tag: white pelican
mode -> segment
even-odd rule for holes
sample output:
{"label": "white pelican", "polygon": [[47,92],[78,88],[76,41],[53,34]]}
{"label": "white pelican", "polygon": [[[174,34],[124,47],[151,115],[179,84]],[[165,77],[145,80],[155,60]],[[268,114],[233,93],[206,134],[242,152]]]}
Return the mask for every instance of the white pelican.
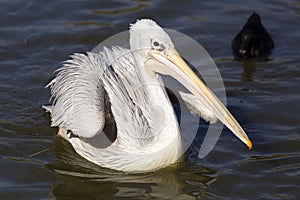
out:
{"label": "white pelican", "polygon": [[[183,100],[190,103],[194,102],[193,112],[198,114],[207,121],[214,122],[218,119],[223,123],[243,142],[251,149],[252,144],[243,130],[235,119],[221,102],[194,73],[176,51],[173,43],[168,34],[152,20],[142,19],[130,26],[130,49],[125,49],[120,47],[104,48],[101,53],[73,54],[70,60],[66,61],[55,78],[50,83],[53,105],[44,108],[51,112],[52,120],[51,126],[59,127],[59,134],[69,141],[77,153],[89,161],[106,168],[130,172],[139,172],[156,170],[177,162],[184,152],[176,116],[167,94],[160,74],[169,75],[178,81],[191,92],[191,94],[181,93]],[[109,124],[116,128],[116,135],[111,134],[115,131],[109,130]]]}

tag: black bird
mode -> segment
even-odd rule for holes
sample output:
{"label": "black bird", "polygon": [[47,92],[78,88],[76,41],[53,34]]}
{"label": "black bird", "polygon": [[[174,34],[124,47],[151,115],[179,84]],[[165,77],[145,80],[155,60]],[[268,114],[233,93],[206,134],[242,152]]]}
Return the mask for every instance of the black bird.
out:
{"label": "black bird", "polygon": [[260,17],[257,13],[253,12],[251,16],[249,18],[247,22],[242,29],[235,37],[232,42],[232,48],[234,55],[238,58],[252,58],[267,57],[271,52],[271,51],[274,47],[274,43],[270,35],[265,29],[261,22],[261,18]]}

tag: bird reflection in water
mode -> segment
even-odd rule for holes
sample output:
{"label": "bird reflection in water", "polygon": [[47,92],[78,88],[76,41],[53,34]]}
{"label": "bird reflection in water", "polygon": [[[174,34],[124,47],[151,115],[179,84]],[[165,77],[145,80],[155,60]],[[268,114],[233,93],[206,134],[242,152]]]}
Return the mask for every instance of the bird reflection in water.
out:
{"label": "bird reflection in water", "polygon": [[110,199],[114,197],[128,198],[132,197],[168,199],[180,198],[181,199],[188,199],[203,198],[207,193],[207,188],[217,180],[216,172],[206,167],[198,166],[189,166],[189,163],[182,163],[154,172],[134,174],[117,171],[103,168],[92,163],[87,162],[74,151],[69,143],[60,138],[55,138],[54,152],[56,161],[47,165],[48,168],[63,175],[60,181],[52,186],[50,193],[57,199]]}
{"label": "bird reflection in water", "polygon": [[244,69],[241,75],[242,80],[245,81],[253,81],[253,78],[255,70],[255,60],[246,60],[244,61],[243,62],[243,67]]}

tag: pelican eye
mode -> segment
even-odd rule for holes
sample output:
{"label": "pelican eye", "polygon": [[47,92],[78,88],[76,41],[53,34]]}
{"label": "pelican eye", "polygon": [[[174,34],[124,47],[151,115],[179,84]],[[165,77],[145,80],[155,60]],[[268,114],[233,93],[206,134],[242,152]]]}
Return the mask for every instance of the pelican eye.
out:
{"label": "pelican eye", "polygon": [[160,42],[156,40],[152,39],[151,41],[151,45],[153,50],[162,51],[166,50],[165,49],[165,46]]}

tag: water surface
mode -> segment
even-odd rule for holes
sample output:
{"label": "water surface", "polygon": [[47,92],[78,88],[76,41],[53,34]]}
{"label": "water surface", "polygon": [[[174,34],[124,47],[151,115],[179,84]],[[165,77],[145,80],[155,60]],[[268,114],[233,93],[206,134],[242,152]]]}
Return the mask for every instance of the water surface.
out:
{"label": "water surface", "polygon": [[[300,3],[296,1],[248,1],[196,1],[192,2],[152,0],[112,1],[82,1],[78,0],[60,1],[12,1],[2,0],[0,8],[1,14],[0,23],[0,152],[0,194],[2,199],[123,199],[132,197],[136,199],[300,199],[300,153],[299,149],[300,133],[299,103],[300,67],[299,63]],[[106,38],[127,29],[129,23],[133,23],[136,19],[145,17],[154,19],[164,27],[176,30],[188,35],[203,45],[216,63],[222,75],[226,88],[229,109],[240,122],[254,143],[253,150],[249,150],[225,128],[220,139],[212,152],[203,159],[198,159],[190,153],[191,159],[178,165],[152,173],[133,175],[103,169],[85,161],[74,153],[69,144],[55,136],[57,129],[49,127],[49,116],[43,112],[40,105],[47,104],[49,97],[49,90],[43,88],[54,76],[53,72],[61,66],[62,61],[66,60],[71,53],[89,51]],[[262,17],[263,23],[275,41],[275,48],[268,62],[252,62],[233,61],[230,45],[232,39],[253,11],[257,11]],[[44,150],[46,151],[37,155],[32,154]],[[194,144],[195,148],[200,145]]]}

